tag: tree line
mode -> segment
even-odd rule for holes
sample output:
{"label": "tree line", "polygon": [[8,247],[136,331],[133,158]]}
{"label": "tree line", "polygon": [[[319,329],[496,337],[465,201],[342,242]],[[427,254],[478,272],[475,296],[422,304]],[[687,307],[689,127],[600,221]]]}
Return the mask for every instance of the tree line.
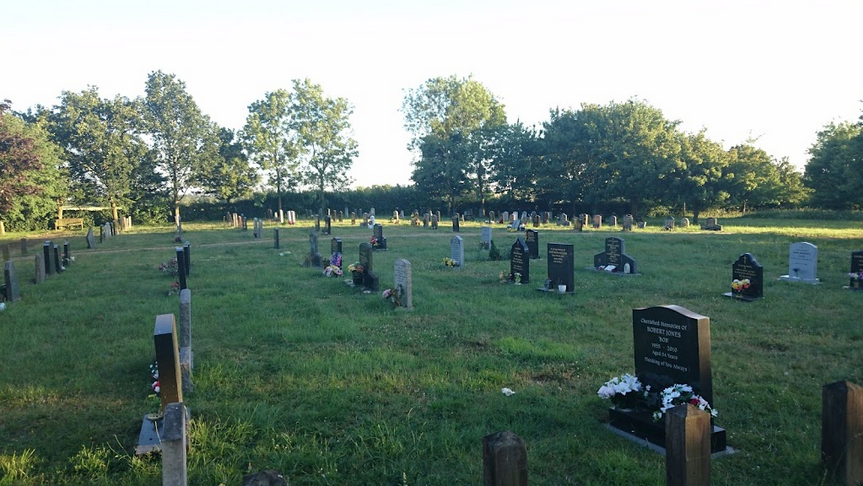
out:
{"label": "tree line", "polygon": [[[791,208],[805,205],[834,209],[859,209],[863,204],[863,121],[830,124],[818,133],[804,174],[798,173],[786,158],[777,159],[747,140],[728,149],[708,138],[705,131],[689,133],[679,130],[680,121],[667,119],[659,109],[639,99],[550,110],[549,119],[533,127],[507,122],[504,103],[473,77],[435,77],[406,92],[401,110],[411,139],[407,148],[413,155],[412,187],[372,187],[380,209],[430,207],[484,213],[489,207],[514,204],[528,208],[591,212],[620,208],[635,215],[657,206],[695,217],[709,209]],[[200,110],[181,79],[158,70],[148,75],[144,96],[103,98],[94,85],[80,92],[62,92],[56,106],[30,108],[25,112],[13,112],[9,101],[0,104],[0,217],[8,229],[45,229],[61,203],[96,203],[109,206],[114,220],[120,206],[140,220],[164,220],[168,210],[180,218],[181,201],[190,193],[206,196],[221,210],[245,202],[279,211],[286,200],[314,208],[362,205],[370,191],[344,189],[351,183],[347,174],[359,150],[349,123],[353,108],[346,99],[326,97],[321,86],[306,80],[294,80],[290,89],[278,89],[249,104],[246,123],[239,131],[219,126]]]}

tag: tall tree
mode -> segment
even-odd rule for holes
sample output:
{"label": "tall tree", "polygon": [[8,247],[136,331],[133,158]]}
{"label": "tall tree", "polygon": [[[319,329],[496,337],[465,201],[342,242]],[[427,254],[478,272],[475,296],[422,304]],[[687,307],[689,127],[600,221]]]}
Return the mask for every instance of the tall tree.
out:
{"label": "tall tree", "polygon": [[193,185],[193,177],[205,163],[216,155],[218,148],[218,139],[214,124],[201,111],[191,96],[187,93],[185,83],[172,74],[166,74],[161,71],[150,73],[146,85],[146,96],[143,102],[144,119],[152,143],[151,150],[159,170],[163,172],[167,179],[169,196],[173,205],[175,222],[179,222],[180,216],[179,202]]}
{"label": "tall tree", "polygon": [[28,229],[47,228],[47,222],[56,212],[57,205],[65,194],[66,180],[60,169],[62,162],[58,155],[61,151],[49,139],[44,116],[33,117],[29,123],[11,112],[11,102],[5,99],[0,105],[0,188],[0,219],[10,228]]}
{"label": "tall tree", "polygon": [[729,154],[723,149],[721,145],[708,139],[704,131],[693,134],[678,133],[680,151],[678,163],[672,173],[672,189],[663,200],[670,204],[682,203],[685,209],[692,211],[694,223],[698,223],[698,219],[701,212],[709,208],[718,206],[724,203],[729,197],[727,190],[728,184],[723,180],[724,170],[729,164]]}
{"label": "tall tree", "polygon": [[810,159],[805,168],[805,183],[812,191],[811,200],[812,204],[821,207],[835,209],[849,209],[863,207],[863,123],[841,122],[843,123],[830,123],[817,133],[816,141],[809,150]]}
{"label": "tall tree", "polygon": [[80,93],[62,92],[60,105],[55,107],[51,125],[55,142],[64,149],[72,181],[86,197],[106,201],[111,207],[113,220],[118,220],[117,206],[121,203],[128,203],[127,196],[131,190],[132,174],[143,159],[146,147],[139,135],[140,117],[136,103],[118,95],[112,100],[100,99],[97,87],[92,86]]}
{"label": "tall tree", "polygon": [[264,99],[253,102],[248,108],[249,112],[242,133],[243,142],[251,160],[267,173],[270,184],[276,186],[279,214],[283,213],[282,199],[283,189],[294,187],[300,182],[298,168],[299,141],[292,127],[292,114],[290,108],[290,93],[282,89],[266,93]]}
{"label": "tall tree", "polygon": [[451,213],[456,200],[468,187],[471,158],[470,142],[474,131],[505,125],[506,121],[504,107],[487,88],[470,77],[461,79],[453,75],[447,78],[438,77],[428,80],[418,88],[409,90],[403,102],[402,109],[405,119],[405,128],[412,136],[408,149],[419,153],[412,178],[418,184],[436,183],[430,187],[423,185],[422,189],[442,193],[447,200]]}
{"label": "tall tree", "polygon": [[740,209],[744,215],[750,208],[778,206],[782,200],[782,189],[778,171],[771,158],[767,152],[752,145],[753,139],[746,143],[730,148],[729,153],[730,157],[725,176],[728,184],[729,203]]}
{"label": "tall tree", "polygon": [[290,97],[291,103],[291,126],[295,130],[300,149],[301,171],[304,182],[314,187],[317,193],[317,204],[319,208],[325,207],[324,194],[326,189],[337,189],[345,187],[352,181],[347,174],[358,152],[357,143],[350,135],[351,129],[349,118],[352,113],[352,108],[344,98],[333,99],[324,96],[321,86],[306,80],[293,80],[293,92]]}
{"label": "tall tree", "polygon": [[235,199],[250,196],[259,178],[257,172],[250,166],[249,161],[243,150],[242,144],[236,137],[234,131],[226,128],[219,128],[219,145],[218,156],[214,158],[199,172],[198,179],[205,193],[216,197],[229,203]]}

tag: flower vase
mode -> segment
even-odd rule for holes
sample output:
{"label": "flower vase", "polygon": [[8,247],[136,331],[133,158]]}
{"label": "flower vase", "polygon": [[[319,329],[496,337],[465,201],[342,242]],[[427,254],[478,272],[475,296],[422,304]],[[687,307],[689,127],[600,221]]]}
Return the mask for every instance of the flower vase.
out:
{"label": "flower vase", "polygon": [[362,273],[358,273],[354,272],[352,277],[354,285],[361,285],[363,282],[363,275]]}
{"label": "flower vase", "polygon": [[858,279],[854,279],[853,281],[852,279],[852,283],[851,287],[856,289],[860,289],[860,280]]}

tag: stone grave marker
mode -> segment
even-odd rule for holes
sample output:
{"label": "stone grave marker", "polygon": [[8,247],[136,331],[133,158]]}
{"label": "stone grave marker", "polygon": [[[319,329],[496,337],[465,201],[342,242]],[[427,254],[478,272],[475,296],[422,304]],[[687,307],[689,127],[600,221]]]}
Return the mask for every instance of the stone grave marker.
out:
{"label": "stone grave marker", "polygon": [[851,253],[851,260],[849,276],[849,284],[848,288],[856,290],[863,289],[863,251],[855,251]]}
{"label": "stone grave marker", "polygon": [[602,216],[599,214],[595,214],[593,217],[593,228],[596,229],[600,229],[602,225]]}
{"label": "stone grave marker", "polygon": [[5,300],[9,302],[15,302],[20,300],[20,288],[14,264],[12,261],[7,261],[4,266],[5,297]]}
{"label": "stone grave marker", "polygon": [[320,233],[321,229],[321,218],[320,214],[316,214],[315,217],[315,231],[319,233]]}
{"label": "stone grave marker", "polygon": [[69,265],[71,262],[71,255],[70,251],[69,242],[68,241],[64,241],[63,250],[63,259],[64,265]]}
{"label": "stone grave marker", "polygon": [[183,247],[175,247],[175,251],[177,262],[179,283],[180,285],[180,290],[187,289],[187,282],[185,268],[185,259]]}
{"label": "stone grave marker", "polygon": [[179,294],[179,314],[180,318],[179,341],[179,363],[181,375],[182,388],[183,392],[191,392],[193,387],[192,382],[193,356],[191,343],[192,339],[191,326],[192,328],[191,305],[191,291],[188,289],[182,289]]}
{"label": "stone grave marker", "polygon": [[278,228],[274,228],[274,248],[279,250],[280,246],[280,229]]}
{"label": "stone grave marker", "polygon": [[431,216],[431,227],[434,231],[438,229],[438,224],[439,218],[436,213]]}
{"label": "stone grave marker", "polygon": [[798,242],[790,245],[789,254],[788,274],[780,276],[778,280],[816,284],[820,283],[817,277],[817,268],[818,250],[816,245],[806,242]]}
{"label": "stone grave marker", "polygon": [[437,211],[433,214],[435,214],[439,223],[442,221],[441,216],[441,212],[439,211]]}
{"label": "stone grave marker", "polygon": [[529,255],[530,259],[539,259],[539,235],[538,231],[532,230],[527,230],[525,237],[525,242],[529,249]]}
{"label": "stone grave marker", "polygon": [[28,242],[27,238],[21,238],[20,243],[20,251],[22,256],[26,256],[28,253]]}
{"label": "stone grave marker", "polygon": [[548,270],[547,274],[550,281],[550,290],[558,289],[560,285],[565,285],[564,289],[566,293],[573,293],[575,289],[574,286],[574,247],[572,244],[552,243],[548,243],[547,247],[548,261]]}
{"label": "stone grave marker", "polygon": [[191,251],[189,242],[184,242],[183,247],[183,266],[185,269],[186,277],[190,276],[191,257],[190,253]]}
{"label": "stone grave marker", "polygon": [[332,217],[328,214],[325,218],[325,228],[323,234],[328,235],[330,235],[332,230]]}
{"label": "stone grave marker", "polygon": [[681,219],[681,227],[686,228],[687,228],[690,226],[690,222],[689,218],[685,217]]}
{"label": "stone grave marker", "polygon": [[722,231],[722,225],[719,226],[717,218],[711,217],[706,219],[706,221],[701,227],[702,230],[717,231]]}
{"label": "stone grave marker", "polygon": [[732,291],[724,294],[725,296],[739,299],[745,301],[752,301],[763,297],[763,268],[758,262],[755,257],[748,253],[743,253],[732,265],[732,285],[736,285],[737,288],[732,287]]}
{"label": "stone grave marker", "polygon": [[253,238],[259,238],[258,229],[259,220],[256,216],[253,220]]}
{"label": "stone grave marker", "polygon": [[55,268],[55,272],[58,274],[64,271],[65,269],[62,262],[59,244],[53,244],[53,251]]}
{"label": "stone grave marker", "polygon": [[373,249],[369,243],[361,243],[359,249],[359,259],[360,263],[363,267],[363,286],[368,289],[373,291],[377,291],[379,287],[379,280],[373,269]]}
{"label": "stone grave marker", "polygon": [[582,222],[581,218],[576,218],[574,221],[574,231],[581,232],[582,232],[584,226]]}
{"label": "stone grave marker", "polygon": [[163,314],[156,317],[154,328],[154,345],[156,353],[156,359],[159,369],[161,392],[160,390],[161,405],[162,411],[169,403],[182,402],[182,380],[180,370],[179,355],[178,351],[179,347],[176,322],[173,314]]}
{"label": "stone grave marker", "polygon": [[541,218],[539,214],[533,213],[532,217],[533,227],[535,228],[539,228],[541,223]]}
{"label": "stone grave marker", "polygon": [[611,215],[613,216],[609,216],[607,220],[607,224],[612,227],[616,228],[618,223],[617,216],[615,215]]}
{"label": "stone grave marker", "polygon": [[674,228],[675,221],[673,217],[672,216],[668,216],[665,220],[664,230],[673,230]]}
{"label": "stone grave marker", "polygon": [[502,216],[502,217],[504,224],[508,223],[510,221],[509,216],[509,212],[507,211],[503,211]]}
{"label": "stone grave marker", "polygon": [[[633,274],[637,273],[636,261],[631,257],[625,253],[625,243],[622,238],[614,237],[605,238],[605,248],[603,252],[595,255],[593,269],[600,270],[605,270],[610,267],[615,267],[609,272],[616,273],[624,273]],[[630,272],[625,272],[627,268]]]}
{"label": "stone grave marker", "polygon": [[35,274],[34,283],[39,284],[45,282],[46,278],[46,269],[44,260],[43,256],[37,253],[35,256]]}
{"label": "stone grave marker", "polygon": [[53,271],[51,263],[51,250],[52,244],[50,240],[44,242],[43,247],[43,260],[45,265],[46,271],[46,275],[52,275]]}
{"label": "stone grave marker", "polygon": [[375,241],[373,245],[373,250],[387,250],[387,240],[383,233],[383,227],[379,224],[375,224],[373,228],[373,237]]}
{"label": "stone grave marker", "polygon": [[[692,386],[694,392],[702,397],[715,407],[712,385],[711,363],[710,324],[709,318],[676,305],[664,305],[633,310],[632,320],[635,366],[635,374],[645,386],[649,385],[652,390],[662,390],[675,384],[686,384]],[[608,413],[610,425],[660,446],[665,446],[665,431],[664,420],[653,421],[652,411],[635,409],[630,411],[611,408]],[[711,437],[711,452],[720,452],[726,449],[726,430],[713,425]]]}
{"label": "stone grave marker", "polygon": [[316,232],[313,231],[309,233],[309,243],[310,247],[308,255],[308,261],[310,266],[316,267],[320,267],[322,258],[320,253],[318,249],[318,236]]}
{"label": "stone grave marker", "polygon": [[459,214],[457,213],[453,216],[452,223],[452,231],[458,233],[456,232],[460,232],[460,225]]}
{"label": "stone grave marker", "polygon": [[631,232],[633,228],[633,216],[630,214],[626,214],[623,219],[622,227],[622,231],[629,231]]}
{"label": "stone grave marker", "polygon": [[493,211],[489,211],[488,216],[488,220],[490,224],[495,224],[496,220],[496,218],[495,220],[496,215],[495,211],[491,210]]}
{"label": "stone grave marker", "polygon": [[465,265],[464,256],[464,249],[463,240],[461,236],[452,236],[451,241],[450,258],[456,262],[457,262],[457,267],[461,267]]}
{"label": "stone grave marker", "polygon": [[91,225],[86,236],[87,248],[90,249],[94,249],[95,247],[95,239],[93,231],[93,228]]}
{"label": "stone grave marker", "polygon": [[394,263],[394,286],[399,295],[400,302],[400,306],[410,310],[413,309],[412,300],[412,274],[411,263],[405,259],[396,259]]}
{"label": "stone grave marker", "polygon": [[481,229],[481,240],[480,244],[482,248],[487,250],[491,248],[492,238],[492,226],[482,226]]}
{"label": "stone grave marker", "polygon": [[510,268],[509,281],[526,284],[530,282],[530,253],[527,245],[520,236],[511,247],[510,258]]}

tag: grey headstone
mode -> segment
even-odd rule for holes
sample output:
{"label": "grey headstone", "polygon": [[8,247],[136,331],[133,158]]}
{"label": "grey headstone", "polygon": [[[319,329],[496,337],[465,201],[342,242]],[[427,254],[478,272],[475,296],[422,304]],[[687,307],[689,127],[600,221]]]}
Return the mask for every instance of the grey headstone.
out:
{"label": "grey headstone", "polygon": [[780,277],[781,280],[800,282],[812,284],[818,284],[817,271],[818,250],[816,245],[806,242],[799,242],[790,245],[789,258],[788,274]]}
{"label": "grey headstone", "polygon": [[401,300],[400,305],[408,309],[412,309],[412,274],[411,263],[405,259],[396,259],[394,263],[394,286],[401,294],[400,298]]}
{"label": "grey headstone", "polygon": [[5,300],[7,301],[14,302],[20,300],[20,289],[15,268],[13,262],[9,261],[5,263],[4,270],[4,277],[6,288]]}
{"label": "grey headstone", "polygon": [[88,249],[94,249],[95,247],[95,240],[93,231],[93,227],[91,226],[86,236],[87,246],[88,244]]}
{"label": "grey headstone", "polygon": [[491,244],[492,240],[492,226],[483,226],[481,229],[481,244],[484,249],[490,249]]}
{"label": "grey headstone", "polygon": [[458,263],[458,267],[464,266],[464,249],[463,240],[461,236],[455,236],[451,238],[451,247],[450,258]]}
{"label": "grey headstone", "polygon": [[44,283],[46,279],[46,269],[44,260],[43,256],[37,253],[35,256],[35,277],[34,282],[37,284]]}
{"label": "grey headstone", "polygon": [[179,295],[180,311],[179,339],[180,361],[180,367],[183,392],[189,392],[193,390],[192,381],[193,359],[192,347],[191,343],[192,337],[191,329],[192,325],[191,306],[191,291],[188,289],[182,289]]}

